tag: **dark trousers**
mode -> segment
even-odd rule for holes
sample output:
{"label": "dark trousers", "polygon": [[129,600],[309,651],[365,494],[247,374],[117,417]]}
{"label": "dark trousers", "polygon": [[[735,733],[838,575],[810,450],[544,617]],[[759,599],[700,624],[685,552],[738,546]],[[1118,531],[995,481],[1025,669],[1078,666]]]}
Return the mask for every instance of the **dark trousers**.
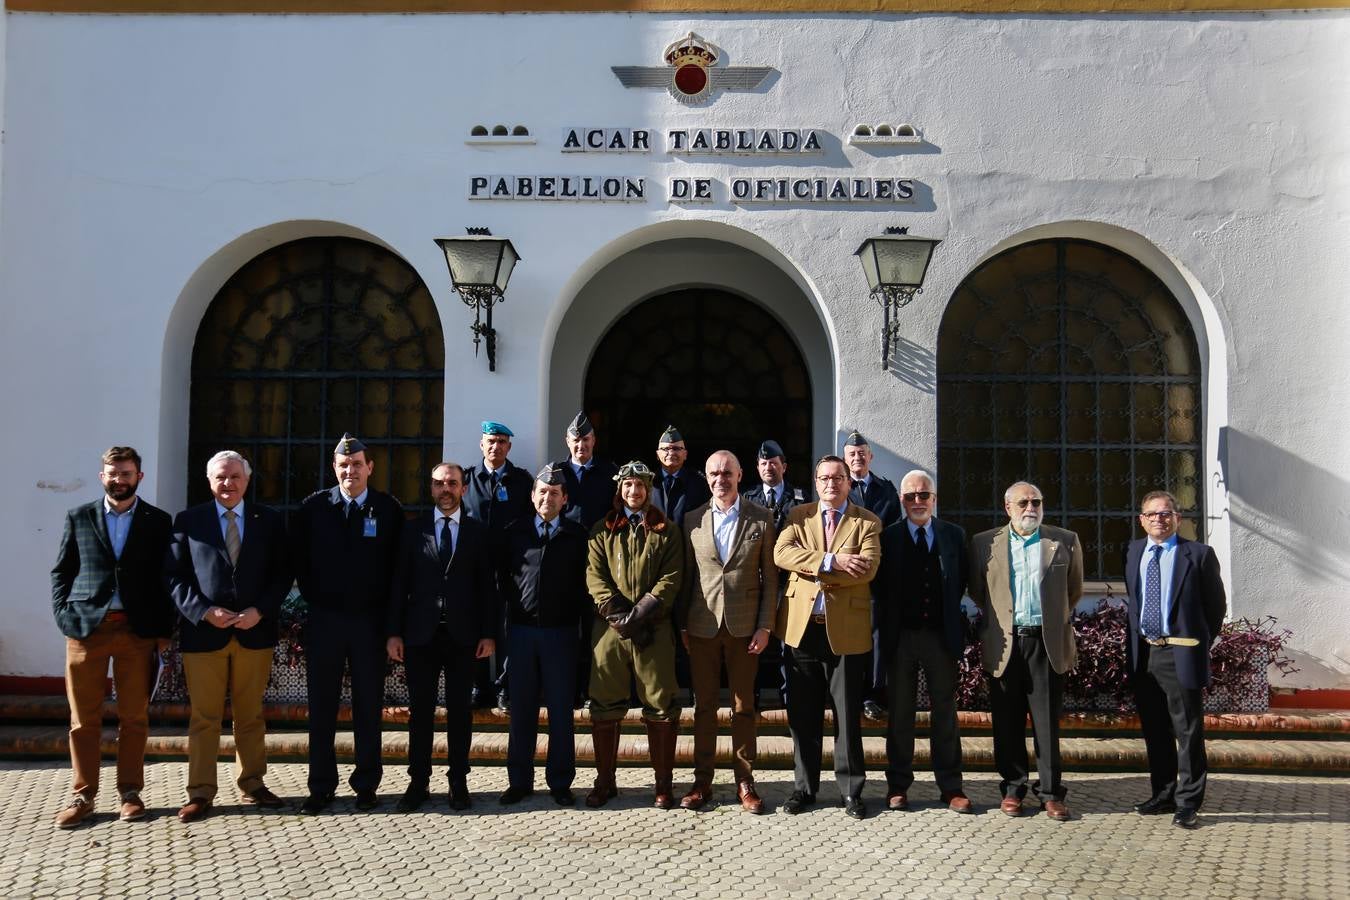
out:
{"label": "dark trousers", "polygon": [[771,636],[767,647],[759,656],[756,691],[770,689],[778,691],[781,701],[786,705],[788,694],[788,670],[790,666],[790,649],[778,636]]}
{"label": "dark trousers", "polygon": [[353,613],[311,607],[304,633],[307,672],[309,761],[308,788],[312,794],[333,794],[338,784],[335,740],[344,669],[350,672],[352,715],[356,764],[348,783],[356,792],[377,790],[382,778],[381,728],[386,660],[383,617],[372,613]]}
{"label": "dark trousers", "polygon": [[575,629],[566,627],[542,627],[512,624],[512,677],[510,683],[510,719],[507,764],[510,786],[532,791],[534,782],[534,761],[538,732],[538,714],[541,703],[548,709],[548,743],[545,779],[550,790],[569,789],[576,775],[573,717],[577,645]]}
{"label": "dark trousers", "polygon": [[833,705],[835,726],[834,769],[841,796],[859,797],[866,782],[860,718],[866,666],[866,654],[838,656],[831,652],[824,625],[812,622],[807,628],[799,645],[792,648],[787,712],[794,748],[794,787],[814,795],[819,790],[823,737],[823,711],[827,703]]}
{"label": "dark trousers", "polygon": [[475,643],[465,644],[452,638],[445,626],[439,626],[429,643],[417,646],[405,646],[405,661],[409,698],[409,776],[412,785],[426,787],[430,781],[435,709],[437,705],[441,672],[445,672],[445,700],[448,771],[451,788],[466,789],[472,728],[472,694],[475,661]]}
{"label": "dark trousers", "polygon": [[1038,629],[1034,635],[1024,636],[1014,634],[1011,658],[1003,674],[989,679],[994,745],[995,766],[1002,778],[1000,787],[1003,796],[1023,797],[1027,794],[1029,769],[1025,738],[1025,720],[1030,712],[1039,779],[1029,786],[1034,796],[1063,800],[1067,792],[1062,783],[1062,765],[1059,743],[1059,723],[1063,702],[1063,675],[1055,672],[1051,666]]}
{"label": "dark trousers", "polygon": [[575,636],[576,649],[575,684],[577,706],[581,705],[588,699],[591,667],[592,630],[596,616],[593,610],[588,608],[582,615],[582,620]]}
{"label": "dark trousers", "polygon": [[922,669],[926,679],[931,702],[930,741],[933,771],[939,790],[946,794],[962,791],[961,747],[957,718],[956,690],[959,664],[943,644],[942,635],[932,628],[901,629],[896,646],[889,652],[888,681],[891,701],[887,739],[887,783],[889,792],[906,792],[914,781],[913,756],[914,752],[918,673]]}
{"label": "dark trousers", "polygon": [[1184,688],[1178,680],[1173,650],[1169,647],[1154,647],[1140,641],[1139,669],[1132,680],[1149,763],[1151,785],[1154,797],[1171,797],[1178,807],[1199,808],[1203,803],[1207,778],[1207,759],[1204,740],[1202,690]]}
{"label": "dark trousers", "polygon": [[885,655],[881,648],[881,634],[875,625],[879,620],[874,599],[872,611],[872,621],[874,625],[872,633],[872,647],[867,659],[864,693],[864,700],[870,700],[884,707],[888,705],[888,667]]}

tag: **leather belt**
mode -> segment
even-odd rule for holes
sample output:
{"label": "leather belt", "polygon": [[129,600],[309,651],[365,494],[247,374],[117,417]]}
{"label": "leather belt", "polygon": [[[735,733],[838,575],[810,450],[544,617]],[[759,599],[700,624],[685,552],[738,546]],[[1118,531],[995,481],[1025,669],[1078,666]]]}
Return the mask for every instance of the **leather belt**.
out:
{"label": "leather belt", "polygon": [[1042,626],[1015,626],[1014,631],[1015,635],[1021,637],[1040,637],[1042,633]]}
{"label": "leather belt", "polygon": [[1159,647],[1172,646],[1193,647],[1199,645],[1199,640],[1194,638],[1186,637],[1178,637],[1164,636],[1166,637],[1154,638],[1143,637],[1143,641],[1151,646]]}
{"label": "leather belt", "polygon": [[823,625],[826,624],[826,616],[823,614],[813,614],[811,617],[811,623]]}
{"label": "leather belt", "polygon": [[115,622],[123,622],[128,620],[128,613],[124,610],[108,610],[105,614],[104,621]]}

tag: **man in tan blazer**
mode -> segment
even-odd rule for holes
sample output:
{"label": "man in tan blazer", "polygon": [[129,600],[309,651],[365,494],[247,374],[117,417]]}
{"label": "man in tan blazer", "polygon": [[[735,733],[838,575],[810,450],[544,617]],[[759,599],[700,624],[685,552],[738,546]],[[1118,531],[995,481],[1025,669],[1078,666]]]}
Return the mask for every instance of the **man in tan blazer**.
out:
{"label": "man in tan blazer", "polygon": [[1076,665],[1076,645],[1070,618],[1083,590],[1083,555],[1076,533],[1043,524],[1043,493],[1033,484],[1017,481],[1005,491],[1005,506],[1010,524],[974,535],[971,546],[970,595],[982,611],[983,665],[989,677],[995,764],[1001,776],[1002,812],[1019,817],[1028,787],[1028,760],[1025,743],[1025,723],[1028,711],[1032,719],[1039,779],[1029,786],[1051,820],[1066,821],[1071,817],[1066,805],[1059,745],[1059,721],[1062,710],[1064,675]]}
{"label": "man in tan blazer", "polygon": [[849,472],[843,459],[830,454],[816,463],[815,479],[819,502],[794,507],[775,545],[774,562],[789,575],[785,598],[778,611],[776,631],[792,650],[789,677],[788,718],[794,744],[794,791],[784,803],[784,811],[793,815],[812,805],[818,792],[822,751],[823,710],[828,700],[836,711],[834,761],[836,778],[847,815],[858,820],[867,816],[861,795],[865,779],[860,720],[868,652],[872,645],[871,599],[869,584],[875,576],[880,556],[881,519],[849,499]]}
{"label": "man in tan blazer", "polygon": [[685,565],[684,589],[676,612],[682,639],[688,653],[695,701],[694,728],[694,785],[680,802],[684,809],[699,810],[710,800],[715,764],[720,677],[724,663],[732,700],[732,749],[738,800],[747,812],[762,814],[764,805],[755,790],[752,773],[756,752],[754,696],[759,655],[768,644],[777,604],[777,570],[772,559],[776,534],[771,510],[742,501],[737,488],[743,471],[736,457],[728,451],[718,451],[708,458],[705,472],[713,499],[684,515]]}

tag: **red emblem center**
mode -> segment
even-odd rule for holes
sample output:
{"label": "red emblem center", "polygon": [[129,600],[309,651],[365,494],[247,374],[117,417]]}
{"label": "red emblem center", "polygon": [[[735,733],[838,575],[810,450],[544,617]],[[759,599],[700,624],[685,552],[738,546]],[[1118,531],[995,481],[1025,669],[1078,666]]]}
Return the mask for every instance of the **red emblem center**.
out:
{"label": "red emblem center", "polygon": [[682,93],[688,95],[696,95],[705,89],[708,83],[708,74],[704,67],[690,63],[677,67],[674,76],[674,85]]}

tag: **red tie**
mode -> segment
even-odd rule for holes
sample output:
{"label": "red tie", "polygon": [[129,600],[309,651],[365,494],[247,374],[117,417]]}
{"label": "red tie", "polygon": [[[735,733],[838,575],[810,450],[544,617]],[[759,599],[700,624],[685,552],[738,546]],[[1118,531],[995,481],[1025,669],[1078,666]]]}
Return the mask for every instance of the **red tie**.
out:
{"label": "red tie", "polygon": [[824,528],[825,542],[825,549],[829,550],[832,545],[838,522],[839,510],[831,508],[826,510],[826,520]]}

